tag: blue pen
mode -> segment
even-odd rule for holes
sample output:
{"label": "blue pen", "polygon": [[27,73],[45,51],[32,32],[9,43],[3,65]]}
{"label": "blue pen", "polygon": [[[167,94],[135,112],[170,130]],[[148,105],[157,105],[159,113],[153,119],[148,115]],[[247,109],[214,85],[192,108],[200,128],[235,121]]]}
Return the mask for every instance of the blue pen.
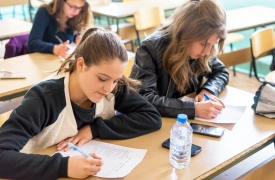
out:
{"label": "blue pen", "polygon": [[92,158],[90,155],[83,151],[73,144],[69,142],[68,141],[68,146],[69,146],[73,149],[79,152],[85,156],[89,158]]}
{"label": "blue pen", "polygon": [[209,96],[208,95],[204,93],[204,96],[206,100],[211,100]]}

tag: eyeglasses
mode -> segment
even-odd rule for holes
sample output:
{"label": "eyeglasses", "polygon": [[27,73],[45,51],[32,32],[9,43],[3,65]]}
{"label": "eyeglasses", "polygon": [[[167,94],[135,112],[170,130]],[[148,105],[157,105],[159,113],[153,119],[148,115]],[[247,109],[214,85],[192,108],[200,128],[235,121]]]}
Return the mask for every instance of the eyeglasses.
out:
{"label": "eyeglasses", "polygon": [[70,8],[70,10],[76,11],[77,10],[81,11],[83,7],[82,5],[82,7],[78,7],[73,5],[70,5],[66,0],[65,2]]}

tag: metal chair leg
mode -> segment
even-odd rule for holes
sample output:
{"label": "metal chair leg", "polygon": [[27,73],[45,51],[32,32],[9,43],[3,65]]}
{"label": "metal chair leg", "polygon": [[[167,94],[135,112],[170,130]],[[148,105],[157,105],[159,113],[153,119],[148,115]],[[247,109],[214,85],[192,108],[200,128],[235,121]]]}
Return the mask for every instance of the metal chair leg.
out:
{"label": "metal chair leg", "polygon": [[[235,66],[233,66],[233,75],[236,76],[236,73]],[[233,43],[230,44],[231,51],[233,51]]]}

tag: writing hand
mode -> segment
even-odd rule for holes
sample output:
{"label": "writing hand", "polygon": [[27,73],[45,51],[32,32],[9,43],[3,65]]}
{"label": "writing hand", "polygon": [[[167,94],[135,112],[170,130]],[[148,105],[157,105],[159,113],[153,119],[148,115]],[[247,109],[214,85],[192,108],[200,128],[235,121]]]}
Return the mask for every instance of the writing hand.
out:
{"label": "writing hand", "polygon": [[224,108],[225,108],[224,102],[220,99],[217,97],[213,95],[208,91],[204,89],[194,98],[194,102],[200,102],[207,101],[204,96],[205,93],[210,99],[210,100],[218,103]]}
{"label": "writing hand", "polygon": [[200,102],[195,102],[195,115],[202,118],[207,119],[209,119],[217,117],[221,112],[223,108],[223,107],[219,102],[211,101],[204,101]]}
{"label": "writing hand", "polygon": [[77,135],[64,139],[64,140],[57,144],[57,149],[58,151],[62,150],[67,151],[71,148],[68,146],[68,142],[70,142],[75,145],[79,147],[80,147],[84,144],[89,141],[93,138],[91,129],[89,125],[86,125],[79,130]]}
{"label": "writing hand", "polygon": [[56,56],[66,57],[68,54],[69,47],[68,49],[69,40],[65,41],[65,42],[58,45],[55,45],[53,49],[53,54],[58,55]]}
{"label": "writing hand", "polygon": [[75,178],[85,178],[91,175],[95,175],[100,171],[103,164],[102,158],[98,156],[94,153],[89,154],[94,158],[88,158],[83,155],[75,156],[69,158],[68,163],[68,177]]}

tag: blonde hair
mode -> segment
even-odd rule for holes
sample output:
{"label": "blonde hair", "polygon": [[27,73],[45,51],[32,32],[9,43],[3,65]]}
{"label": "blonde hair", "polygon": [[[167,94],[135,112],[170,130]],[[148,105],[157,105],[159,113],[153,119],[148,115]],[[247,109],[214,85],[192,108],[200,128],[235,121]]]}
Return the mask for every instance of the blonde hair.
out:
{"label": "blonde hair", "polygon": [[69,27],[72,31],[75,34],[79,33],[83,31],[87,28],[93,25],[93,18],[92,13],[90,9],[89,3],[84,0],[83,1],[85,2],[84,5],[78,15],[72,18],[70,18],[66,23],[63,16],[64,12],[63,7],[66,0],[52,0],[49,4],[45,4],[40,7],[45,7],[49,13],[51,15],[58,21],[59,25],[59,29],[60,31],[64,31]]}
{"label": "blonde hair", "polygon": [[[226,14],[222,5],[218,2],[214,0],[201,0],[197,1],[188,1],[178,8],[171,17],[171,22],[162,29],[166,37],[171,37],[171,41],[164,53],[162,60],[164,69],[171,77],[177,86],[177,90],[184,93],[195,83],[193,80],[197,81],[198,76],[206,72],[210,72],[209,62],[215,55],[223,53],[223,46],[227,35],[226,28]],[[215,34],[217,34],[219,38],[218,47],[218,53],[213,45],[209,55],[202,58],[196,59],[193,63],[189,64],[190,58],[188,55],[188,49],[193,42],[205,40],[205,49],[208,39]]]}
{"label": "blonde hair", "polygon": [[[112,61],[118,58],[122,62],[128,62],[128,57],[126,49],[123,43],[118,36],[110,31],[105,30],[102,28],[89,28],[84,34],[80,42],[77,46],[75,50],[62,64],[57,73],[62,72],[60,71],[73,73],[76,69],[77,59],[82,57],[86,66],[89,67],[93,65],[99,65],[103,61]],[[139,81],[127,78],[123,75],[121,79],[116,86],[113,91],[114,95],[118,91],[120,86],[125,85],[134,91],[136,86],[140,85]],[[69,63],[69,68],[65,68],[67,63]],[[74,60],[70,60],[73,58],[74,56]]]}

